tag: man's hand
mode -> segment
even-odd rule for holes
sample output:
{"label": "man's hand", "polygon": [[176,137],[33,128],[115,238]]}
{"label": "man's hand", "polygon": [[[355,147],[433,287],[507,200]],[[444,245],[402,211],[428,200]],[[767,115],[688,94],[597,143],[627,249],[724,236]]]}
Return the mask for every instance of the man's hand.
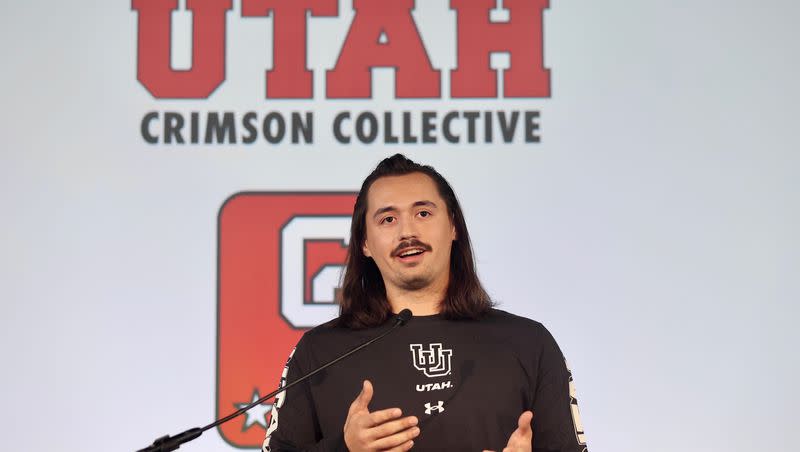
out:
{"label": "man's hand", "polygon": [[[510,437],[507,445],[502,452],[531,452],[533,434],[531,425],[533,414],[531,411],[524,411],[518,419],[518,428],[514,431]],[[484,452],[494,452],[485,450]]]}
{"label": "man's hand", "polygon": [[373,394],[373,387],[369,381],[365,379],[362,390],[350,406],[344,428],[344,437],[346,445],[351,452],[386,450],[391,451],[407,451],[413,447],[413,439],[420,433],[420,429],[416,426],[418,419],[413,416],[401,418],[402,413],[399,408],[392,408],[373,412],[369,411],[368,406]]}

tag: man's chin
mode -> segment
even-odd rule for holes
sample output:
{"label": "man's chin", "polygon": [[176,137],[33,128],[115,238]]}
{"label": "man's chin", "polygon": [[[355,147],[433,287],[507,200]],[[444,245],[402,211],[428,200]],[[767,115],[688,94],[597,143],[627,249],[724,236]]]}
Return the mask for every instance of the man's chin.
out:
{"label": "man's chin", "polygon": [[399,287],[404,290],[410,291],[423,289],[429,286],[431,282],[429,278],[421,277],[415,277],[404,279],[400,282]]}

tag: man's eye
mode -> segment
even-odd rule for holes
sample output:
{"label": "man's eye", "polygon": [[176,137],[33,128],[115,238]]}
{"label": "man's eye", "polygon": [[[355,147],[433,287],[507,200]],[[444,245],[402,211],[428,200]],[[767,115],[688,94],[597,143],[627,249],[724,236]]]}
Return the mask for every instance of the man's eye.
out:
{"label": "man's eye", "polygon": [[423,211],[419,212],[419,214],[421,217],[425,218],[431,215],[431,213],[427,211]]}

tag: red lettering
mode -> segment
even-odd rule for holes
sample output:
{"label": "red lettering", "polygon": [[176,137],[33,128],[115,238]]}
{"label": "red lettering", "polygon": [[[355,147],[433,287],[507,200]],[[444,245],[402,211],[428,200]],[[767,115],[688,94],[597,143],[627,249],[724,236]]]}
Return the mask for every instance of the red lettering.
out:
{"label": "red lettering", "polygon": [[273,69],[266,72],[266,98],[313,98],[313,72],[307,68],[307,22],[306,18],[307,10],[313,16],[338,16],[338,0],[242,0],[242,17],[261,17],[273,14]]}
{"label": "red lettering", "polygon": [[414,7],[414,0],[353,0],[353,7],[356,13],[334,69],[326,73],[327,98],[371,98],[371,67],[395,67],[395,98],[440,98],[440,71],[433,69],[411,14]]}
{"label": "red lettering", "polygon": [[543,54],[543,11],[549,7],[549,0],[504,0],[503,5],[509,10],[510,18],[508,22],[489,22],[490,11],[495,5],[495,0],[450,0],[450,8],[457,10],[457,68],[451,72],[451,96],[455,98],[476,97],[497,97],[497,72],[490,67],[490,52],[510,52],[510,68],[504,71],[504,97],[550,97],[550,71],[544,67]]}
{"label": "red lettering", "polygon": [[171,37],[171,12],[177,9],[177,0],[132,0],[132,8],[138,12],[138,49],[137,78],[148,91],[156,98],[206,98],[225,80],[225,15],[227,10],[231,9],[231,0],[186,0],[187,8],[193,12],[192,51],[192,68],[188,70],[172,70],[170,61]]}

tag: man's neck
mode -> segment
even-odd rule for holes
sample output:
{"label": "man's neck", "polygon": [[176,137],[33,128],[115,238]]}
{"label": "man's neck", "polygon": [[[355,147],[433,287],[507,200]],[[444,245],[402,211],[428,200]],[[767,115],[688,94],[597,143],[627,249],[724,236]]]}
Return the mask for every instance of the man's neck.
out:
{"label": "man's neck", "polygon": [[441,305],[445,295],[447,287],[428,287],[416,290],[406,290],[395,287],[387,287],[387,298],[392,308],[393,312],[397,313],[405,309],[411,309],[413,316],[425,316],[438,314],[441,310]]}

